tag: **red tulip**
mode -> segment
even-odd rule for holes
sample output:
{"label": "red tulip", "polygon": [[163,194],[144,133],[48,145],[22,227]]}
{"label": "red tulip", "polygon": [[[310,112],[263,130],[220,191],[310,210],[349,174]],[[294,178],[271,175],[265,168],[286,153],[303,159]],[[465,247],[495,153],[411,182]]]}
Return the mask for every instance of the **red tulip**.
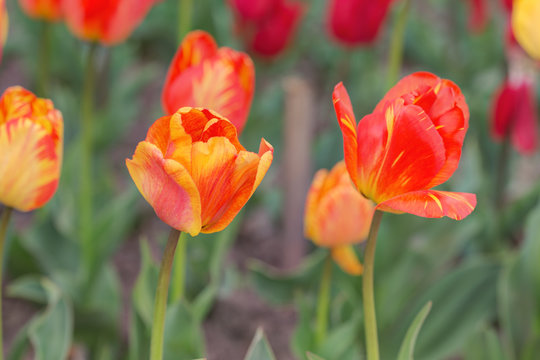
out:
{"label": "red tulip", "polygon": [[392,212],[405,212],[420,216],[435,218],[445,216],[458,220],[470,215],[476,204],[476,196],[472,194],[433,190],[432,188],[446,181],[457,168],[466,131],[468,127],[469,111],[460,89],[451,81],[439,78],[433,74],[421,72],[407,76],[395,85],[378,104],[373,113],[366,116],[356,125],[351,103],[345,87],[341,83],[336,86],[333,96],[334,105],[339,123],[343,133],[345,160],[349,174],[360,193],[377,203],[377,209]]}
{"label": "red tulip", "polygon": [[264,177],[273,159],[273,147],[263,139],[258,154],[247,151],[238,141],[236,129],[232,123],[218,114],[206,109],[183,107],[171,116],[166,116],[157,120],[149,130],[146,139],[138,144],[132,159],[127,159],[126,164],[133,180],[141,193],[154,209],[160,219],[177,230],[189,232],[193,237],[200,232],[209,233],[220,231],[228,225],[249,199]]}
{"label": "red tulip", "polygon": [[372,43],[376,38],[392,2],[392,0],[331,0],[328,13],[329,30],[332,36],[346,45],[352,46],[356,45]]}
{"label": "red tulip", "polygon": [[471,30],[475,32],[480,32],[485,28],[487,21],[487,5],[485,0],[469,0],[470,13],[469,17],[469,21],[468,25]]}
{"label": "red tulip", "polygon": [[533,81],[520,81],[516,83],[506,80],[496,94],[493,106],[492,116],[493,120],[492,125],[492,131],[494,138],[501,140],[510,135],[513,144],[517,150],[525,154],[532,153],[537,148],[538,138],[538,118],[536,107],[534,85]]}
{"label": "red tulip", "polygon": [[255,77],[254,65],[248,55],[226,47],[218,48],[213,38],[208,33],[201,31],[193,31],[186,36],[179,48],[169,68],[162,95],[163,108],[168,115],[173,114],[181,107],[187,106],[211,108],[231,121],[236,127],[240,134],[247,119],[254,91]]}
{"label": "red tulip", "polygon": [[7,39],[8,27],[8,17],[7,10],[5,4],[5,0],[0,0],[0,62],[2,58],[3,48],[5,43]]}
{"label": "red tulip", "polygon": [[0,164],[0,202],[7,206],[23,211],[29,211],[42,206],[52,197],[56,190],[60,173],[62,158],[63,130],[63,121],[60,112],[54,108],[51,100],[38,98],[30,92],[20,87],[9,87],[0,98],[0,152],[2,160]]}
{"label": "red tulip", "polygon": [[113,45],[124,41],[131,33],[142,21],[150,9],[158,0],[63,0],[63,6],[64,16],[68,26],[75,35],[84,40],[91,41],[97,41],[107,45]]}
{"label": "red tulip", "polygon": [[345,164],[342,160],[329,172],[324,169],[317,172],[308,193],[306,201],[304,230],[305,236],[313,241],[316,245],[330,248],[332,257],[343,270],[352,275],[360,275],[363,269],[351,245],[364,241],[367,237],[374,210],[373,203],[361,195],[355,188],[348,174]]}
{"label": "red tulip", "polygon": [[19,0],[21,7],[27,15],[34,18],[43,19],[49,21],[55,21],[59,20],[62,16],[62,11],[61,6],[62,0]]}
{"label": "red tulip", "polygon": [[303,12],[303,5],[299,2],[290,2],[287,0],[258,0],[254,1],[238,0],[233,0],[229,2],[235,13],[237,22],[236,27],[246,44],[249,50],[266,57],[273,57],[279,55],[290,42]]}

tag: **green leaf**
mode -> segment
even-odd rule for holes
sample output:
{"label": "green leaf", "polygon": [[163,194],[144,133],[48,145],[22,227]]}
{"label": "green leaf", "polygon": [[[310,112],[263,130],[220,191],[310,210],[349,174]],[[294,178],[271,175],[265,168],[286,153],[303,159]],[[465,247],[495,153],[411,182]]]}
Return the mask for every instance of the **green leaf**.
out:
{"label": "green leaf", "polygon": [[320,349],[317,349],[320,354],[326,358],[344,359],[355,358],[352,351],[356,348],[358,341],[358,331],[361,326],[360,316],[355,316],[346,322],[332,329],[328,334]]}
{"label": "green leaf", "polygon": [[244,360],[276,360],[275,356],[266,338],[262,329],[258,328],[249,348]]}
{"label": "green leaf", "polygon": [[464,351],[464,360],[505,360],[506,358],[500,340],[493,328],[484,329],[475,336],[472,337]]}
{"label": "green leaf", "polygon": [[156,289],[158,274],[159,271],[155,263],[153,262],[148,244],[145,239],[140,239],[141,263],[141,268],[133,290],[133,304],[134,308],[148,328],[150,328],[152,323],[154,302],[154,296]]}
{"label": "green leaf", "polygon": [[184,301],[183,301],[168,307],[166,315],[163,351],[164,355],[164,360],[172,360],[189,359],[199,357],[205,353],[204,344],[204,337],[201,330],[203,325],[194,318],[192,310],[187,305]]}
{"label": "green leaf", "polygon": [[59,288],[53,283],[47,279],[43,279],[42,284],[47,293],[49,299],[47,307],[43,313],[33,319],[28,328],[28,334],[35,351],[35,359],[40,360],[59,360],[66,359],[68,352],[72,342],[73,322],[73,314],[71,304],[63,297]]}
{"label": "green leaf", "polygon": [[13,281],[7,288],[7,293],[10,297],[14,297],[29,300],[38,303],[42,304],[46,303],[48,299],[48,295],[42,283],[42,277],[38,276],[26,276]]}
{"label": "green leaf", "polygon": [[306,354],[307,359],[310,360],[324,360],[324,359],[312,353],[308,352]]}
{"label": "green leaf", "polygon": [[422,309],[415,318],[408,330],[400,348],[398,356],[398,360],[413,360],[414,348],[418,335],[423,324],[432,307],[432,303],[428,302]]}

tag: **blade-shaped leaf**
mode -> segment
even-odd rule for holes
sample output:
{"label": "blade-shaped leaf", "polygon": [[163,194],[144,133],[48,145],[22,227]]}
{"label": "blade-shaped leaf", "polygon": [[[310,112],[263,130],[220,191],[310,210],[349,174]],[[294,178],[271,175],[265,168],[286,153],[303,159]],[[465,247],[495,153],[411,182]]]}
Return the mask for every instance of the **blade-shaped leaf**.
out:
{"label": "blade-shaped leaf", "polygon": [[421,310],[415,318],[408,330],[402,343],[398,356],[398,360],[413,360],[414,348],[418,335],[423,324],[432,307],[432,303],[428,302]]}
{"label": "blade-shaped leaf", "polygon": [[244,360],[276,360],[275,356],[266,338],[262,329],[258,328],[250,346]]}

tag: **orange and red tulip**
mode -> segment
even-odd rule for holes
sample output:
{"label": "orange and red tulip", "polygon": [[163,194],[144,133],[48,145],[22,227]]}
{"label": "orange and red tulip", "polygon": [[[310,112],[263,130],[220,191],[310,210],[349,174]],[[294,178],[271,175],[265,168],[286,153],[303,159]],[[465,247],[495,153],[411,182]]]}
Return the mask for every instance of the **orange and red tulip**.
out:
{"label": "orange and red tulip", "polygon": [[19,0],[21,7],[26,14],[30,17],[41,19],[49,21],[56,21],[61,19],[62,15],[62,0]]}
{"label": "orange and red tulip", "polygon": [[0,62],[2,58],[3,48],[5,43],[7,39],[8,27],[8,17],[7,10],[5,4],[5,0],[0,0]]}
{"label": "orange and red tulip", "polygon": [[328,23],[330,34],[336,39],[346,45],[352,46],[363,44],[369,44],[375,41],[393,0],[331,0],[329,5],[328,18]]}
{"label": "orange and red tulip", "polygon": [[361,194],[378,204],[376,208],[380,210],[399,213],[404,212],[425,217],[436,218],[445,216],[458,220],[470,214],[476,206],[476,196],[472,194],[433,190],[432,188],[446,181],[457,168],[469,119],[469,111],[465,99],[457,85],[448,80],[442,79],[430,73],[420,72],[405,77],[386,94],[376,107],[374,112],[364,117],[357,125],[347,91],[341,82],[335,87],[333,95],[334,106],[344,139],[344,152],[347,168],[352,180]]}
{"label": "orange and red tulip", "polygon": [[175,229],[190,233],[193,237],[200,232],[209,233],[220,231],[228,225],[249,199],[262,180],[273,160],[273,147],[263,139],[258,154],[247,151],[238,141],[236,129],[232,123],[217,113],[207,109],[186,107],[178,110],[175,114],[158,119],[149,130],[146,139],[138,144],[132,159],[127,159],[126,164],[132,178],[140,192],[153,208],[160,219]]}
{"label": "orange and red tulip", "polygon": [[158,0],[63,0],[63,10],[65,19],[70,30],[78,37],[86,41],[99,42],[105,45],[115,45],[125,40],[142,21],[150,9]]}
{"label": "orange and red tulip", "polygon": [[540,1],[536,0],[516,0],[513,2],[512,19],[512,25],[513,31],[518,42],[529,55],[536,60],[540,60],[540,33],[539,29],[540,19]]}
{"label": "orange and red tulip", "polygon": [[221,114],[235,125],[239,133],[242,131],[248,116],[254,91],[255,81],[255,72],[253,63],[247,54],[225,47],[219,48],[211,35],[203,31],[193,31],[186,36],[179,48],[169,68],[162,95],[162,101],[165,112],[170,115],[174,113],[181,107],[188,106],[210,108]]}
{"label": "orange and red tulip", "polygon": [[313,241],[316,245],[330,248],[332,257],[343,270],[352,275],[361,275],[363,267],[357,258],[352,245],[364,241],[367,237],[374,210],[374,204],[359,193],[352,182],[346,168],[345,163],[341,160],[329,173],[326,169],[319,170],[316,174],[309,190],[306,202],[304,229],[305,236]]}
{"label": "orange and red tulip", "polygon": [[51,100],[38,98],[30,92],[20,87],[10,87],[5,91],[0,99],[0,152],[2,159],[0,163],[0,203],[21,211],[29,211],[42,206],[52,197],[57,188],[62,162],[63,130],[63,120],[60,112],[54,108]]}

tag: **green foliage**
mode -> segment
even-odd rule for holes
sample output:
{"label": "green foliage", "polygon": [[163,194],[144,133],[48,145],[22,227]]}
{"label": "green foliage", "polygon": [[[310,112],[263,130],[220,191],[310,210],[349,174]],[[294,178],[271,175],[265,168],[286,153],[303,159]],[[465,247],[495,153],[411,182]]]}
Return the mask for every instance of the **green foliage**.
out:
{"label": "green foliage", "polygon": [[276,360],[275,356],[266,339],[262,330],[263,329],[258,328],[249,348],[244,360]]}
{"label": "green foliage", "polygon": [[414,347],[416,343],[417,338],[423,324],[431,309],[432,303],[428,302],[420,311],[412,323],[407,331],[406,335],[401,345],[398,356],[397,360],[414,360]]}

